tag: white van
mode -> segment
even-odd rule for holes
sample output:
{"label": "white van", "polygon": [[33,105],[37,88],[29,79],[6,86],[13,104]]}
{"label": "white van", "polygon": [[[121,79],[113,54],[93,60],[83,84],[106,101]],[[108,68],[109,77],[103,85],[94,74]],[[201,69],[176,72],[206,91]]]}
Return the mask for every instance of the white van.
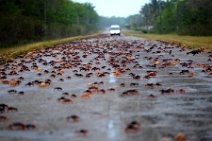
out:
{"label": "white van", "polygon": [[110,35],[119,35],[120,37],[121,33],[120,26],[118,25],[111,25],[110,28]]}

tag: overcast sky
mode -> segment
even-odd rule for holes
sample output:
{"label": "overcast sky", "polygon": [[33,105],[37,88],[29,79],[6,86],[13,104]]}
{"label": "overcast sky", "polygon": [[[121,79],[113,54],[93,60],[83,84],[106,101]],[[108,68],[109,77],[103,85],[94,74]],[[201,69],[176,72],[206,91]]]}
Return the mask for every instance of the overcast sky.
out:
{"label": "overcast sky", "polygon": [[127,17],[127,16],[139,13],[140,10],[142,6],[146,3],[150,2],[150,0],[74,0],[72,1],[84,3],[87,2],[92,3],[95,8],[95,9],[100,16],[105,16],[109,17],[113,16],[120,17]]}

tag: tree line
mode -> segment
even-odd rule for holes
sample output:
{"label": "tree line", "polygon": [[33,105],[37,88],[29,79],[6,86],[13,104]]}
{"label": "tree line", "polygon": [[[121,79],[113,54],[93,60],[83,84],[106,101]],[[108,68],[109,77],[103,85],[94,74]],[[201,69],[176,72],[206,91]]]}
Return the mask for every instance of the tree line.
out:
{"label": "tree line", "polygon": [[130,16],[127,18],[128,24],[128,28],[136,30],[141,30],[144,32],[160,33],[162,34],[171,33],[175,33],[183,35],[197,35],[195,36],[204,35],[202,36],[212,35],[212,4],[211,0],[168,0],[164,1],[160,0],[151,0],[151,2],[146,4],[143,6],[138,14]]}
{"label": "tree line", "polygon": [[93,6],[89,3],[85,3],[83,4],[74,2],[70,0],[0,0],[0,46],[6,46],[26,42],[46,39],[50,39],[64,37],[72,36],[82,34],[86,34],[97,30],[99,17]]}

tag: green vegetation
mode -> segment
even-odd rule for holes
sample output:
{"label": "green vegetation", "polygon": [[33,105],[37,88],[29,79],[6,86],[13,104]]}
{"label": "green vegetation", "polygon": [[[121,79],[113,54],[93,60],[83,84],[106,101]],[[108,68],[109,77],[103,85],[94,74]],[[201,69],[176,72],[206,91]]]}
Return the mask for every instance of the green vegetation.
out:
{"label": "green vegetation", "polygon": [[99,17],[94,8],[91,4],[87,3],[82,4],[74,2],[70,0],[0,0],[0,47],[11,46],[22,43],[29,43],[29,42],[67,37],[91,33],[97,31],[97,26]]}
{"label": "green vegetation", "polygon": [[124,34],[128,36],[133,36],[140,37],[148,39],[158,40],[171,43],[171,44],[175,44],[179,45],[183,47],[201,48],[208,50],[206,51],[212,51],[212,36],[185,36],[173,34],[167,34],[163,35],[159,34],[143,34],[136,32],[125,31]]}
{"label": "green vegetation", "polygon": [[[151,0],[151,2],[147,4],[142,7],[140,13],[132,16],[128,17],[128,28],[138,32],[126,32],[125,34],[127,35],[141,37],[149,39],[154,39],[176,44],[183,46],[197,48],[203,48],[209,51],[212,51],[212,13],[211,8],[212,10],[212,4],[211,0],[169,0],[165,1],[159,0]],[[151,34],[140,34],[142,33],[153,33]]]}
{"label": "green vegetation", "polygon": [[132,30],[138,30],[143,32],[144,33],[148,32],[149,33],[157,33],[161,34],[176,33],[180,35],[204,36],[211,36],[212,34],[212,4],[211,0],[168,0],[164,1],[160,0],[151,0],[151,2],[147,4],[142,7],[140,13],[128,17],[128,28]]}
{"label": "green vegetation", "polygon": [[44,41],[32,43],[18,46],[4,48],[0,48],[0,63],[5,62],[11,61],[15,59],[18,56],[23,55],[31,51],[43,48],[52,46],[58,44],[79,39],[93,37],[98,35],[98,33],[95,33],[97,34],[93,34],[84,36],[78,36],[66,38],[53,40]]}

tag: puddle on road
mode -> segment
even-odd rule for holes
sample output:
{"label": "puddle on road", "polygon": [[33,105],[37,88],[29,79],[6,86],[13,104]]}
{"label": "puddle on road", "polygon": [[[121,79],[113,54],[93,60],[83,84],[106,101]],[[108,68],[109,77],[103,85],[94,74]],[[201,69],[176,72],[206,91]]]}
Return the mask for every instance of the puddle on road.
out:
{"label": "puddle on road", "polygon": [[109,77],[109,83],[116,83],[116,77],[112,74],[110,74]]}

